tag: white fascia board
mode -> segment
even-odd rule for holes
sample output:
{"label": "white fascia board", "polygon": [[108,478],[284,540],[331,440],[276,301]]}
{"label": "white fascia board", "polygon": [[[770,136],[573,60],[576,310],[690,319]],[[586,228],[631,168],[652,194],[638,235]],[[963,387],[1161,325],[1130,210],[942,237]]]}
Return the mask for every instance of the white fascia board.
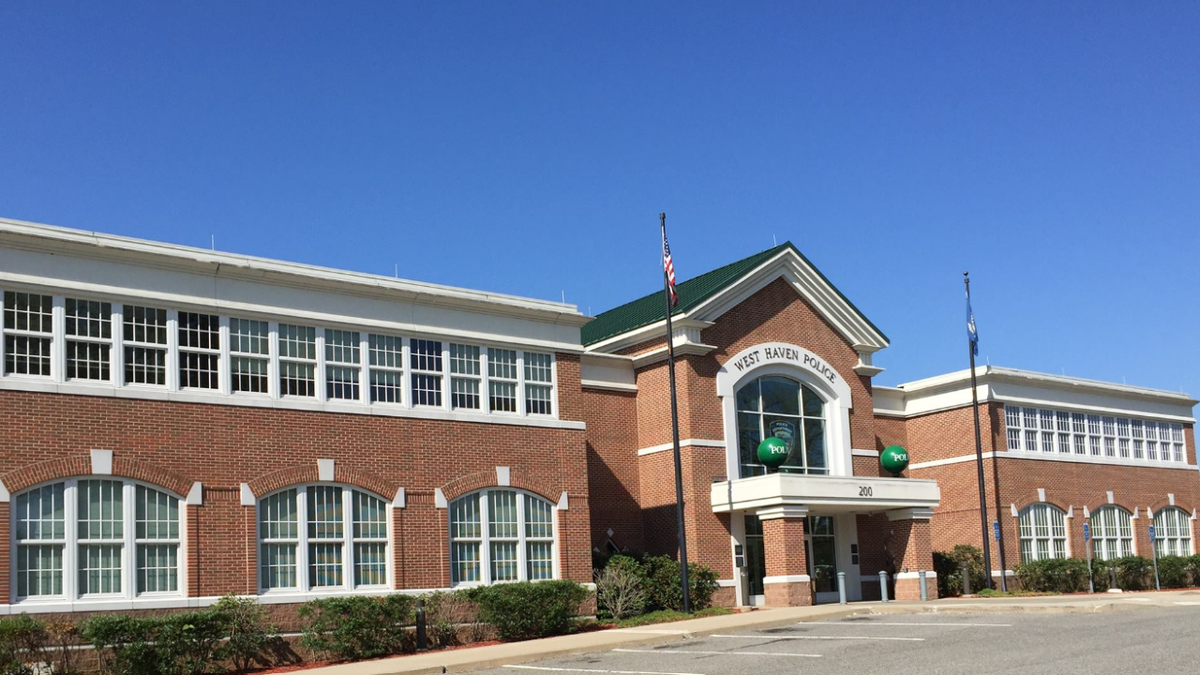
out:
{"label": "white fascia board", "polygon": [[[1066,455],[1055,453],[1050,454],[1004,451],[997,453],[988,451],[982,453],[982,458],[988,460],[994,457],[1001,460],[1025,460],[1091,464],[1132,468],[1197,471],[1198,466],[1194,464],[1178,463],[1164,463],[1141,460],[1100,457],[1088,455]],[[974,453],[910,464],[907,470],[914,471],[936,467],[977,461]]]}
{"label": "white fascia board", "polygon": [[[649,341],[664,338],[666,331],[666,319],[661,319],[652,323],[621,334],[615,335],[585,347],[585,352],[590,355],[605,356],[613,356],[621,358],[636,358],[632,356],[612,354],[611,353]],[[695,314],[694,310],[685,313],[672,315],[672,328],[677,332],[693,329],[699,331],[712,326],[713,322],[701,321],[693,318]]]}
{"label": "white fascia board", "polygon": [[584,354],[581,358],[581,383],[583,387],[636,391],[636,375],[632,359],[627,357],[611,358],[599,358],[594,354]]}
{"label": "white fascia board", "polygon": [[[990,382],[1018,383],[1047,390],[1062,391],[1082,391],[1109,395],[1121,398],[1144,398],[1170,402],[1190,409],[1200,402],[1190,397],[1186,393],[1106,382],[1102,381],[989,365],[976,367],[976,378],[979,383]],[[896,387],[905,391],[909,399],[928,390],[951,388],[965,388],[970,389],[970,369],[945,374],[901,384]]]}
{"label": "white fascia board", "polygon": [[131,265],[207,278],[211,288],[212,278],[321,291],[338,295],[383,298],[390,302],[458,309],[477,314],[492,314],[543,322],[577,329],[591,319],[579,313],[576,306],[558,302],[485,292],[376,275],[228,253],[0,218],[0,241],[4,246],[27,253],[38,252],[55,256],[73,256],[84,261],[84,267],[93,262],[109,262],[127,268]]}
{"label": "white fascia board", "polygon": [[707,321],[713,321],[776,279],[782,276],[840,333],[859,351],[872,352],[885,348],[888,344],[886,339],[875,329],[813,268],[791,249],[786,249],[765,261],[741,279],[692,309],[688,315]]}
{"label": "white fascia board", "polygon": [[858,476],[818,476],[776,473],[762,476],[712,483],[710,497],[713,511],[717,513],[793,505],[810,507],[815,512],[844,512],[857,513],[878,512],[909,508],[935,509],[940,503],[940,489],[936,480]]}

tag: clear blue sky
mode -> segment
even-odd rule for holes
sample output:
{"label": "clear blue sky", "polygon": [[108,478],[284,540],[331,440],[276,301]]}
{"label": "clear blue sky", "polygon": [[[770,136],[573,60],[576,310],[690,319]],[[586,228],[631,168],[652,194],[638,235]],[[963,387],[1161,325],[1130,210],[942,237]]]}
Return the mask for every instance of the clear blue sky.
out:
{"label": "clear blue sky", "polygon": [[966,367],[961,271],[971,269],[983,359],[998,364],[1200,393],[1198,292],[1200,280],[1200,2],[842,3],[272,2],[9,2],[0,3],[0,216],[202,246],[292,260],[406,277],[571,302],[595,314],[659,287],[657,214],[665,210],[680,277],[687,278],[790,238],[893,340],[878,358],[887,385]]}

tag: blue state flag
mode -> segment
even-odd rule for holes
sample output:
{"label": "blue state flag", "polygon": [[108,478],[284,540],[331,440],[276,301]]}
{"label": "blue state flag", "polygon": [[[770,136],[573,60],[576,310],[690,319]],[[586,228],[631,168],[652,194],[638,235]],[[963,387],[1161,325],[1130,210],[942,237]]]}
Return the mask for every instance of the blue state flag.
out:
{"label": "blue state flag", "polygon": [[976,324],[971,306],[969,289],[966,294],[966,303],[967,325],[969,339],[973,354],[978,357],[979,351],[978,347],[979,339]]}

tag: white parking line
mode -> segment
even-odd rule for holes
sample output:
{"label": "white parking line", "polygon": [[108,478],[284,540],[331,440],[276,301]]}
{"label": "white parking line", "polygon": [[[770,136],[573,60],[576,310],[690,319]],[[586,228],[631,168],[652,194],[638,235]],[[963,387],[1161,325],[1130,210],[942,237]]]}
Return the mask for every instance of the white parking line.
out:
{"label": "white parking line", "polygon": [[1194,601],[1175,601],[1174,603],[1175,605],[1190,606],[1195,606],[1200,605],[1200,602]]}
{"label": "white parking line", "polygon": [[710,635],[711,638],[756,639],[764,640],[787,639],[832,640],[865,640],[888,641],[925,641],[925,638],[913,637],[892,637],[870,636],[813,636],[805,635],[801,636],[795,635]]}
{"label": "white parking line", "polygon": [[624,629],[615,629],[609,632],[620,633],[658,634],[677,635],[689,634],[689,631],[676,629],[650,629],[626,628]]}
{"label": "white parking line", "polygon": [[963,627],[1012,627],[1012,624],[994,623],[963,623],[941,622],[891,622],[857,621],[844,622],[834,621],[827,621],[823,622],[799,622],[795,625],[825,625],[848,626],[940,626]]}
{"label": "white parking line", "polygon": [[522,665],[505,665],[504,668],[541,671],[560,672],[601,673],[616,675],[703,675],[696,673],[687,673],[656,671],[634,671],[618,670],[571,668],[565,667],[546,667]]}
{"label": "white parking line", "polygon": [[749,655],[758,656],[781,656],[815,658],[819,658],[823,655],[817,654],[793,653],[763,652],[757,651],[738,651],[734,652],[726,651],[659,649],[634,649],[614,648],[613,652],[631,653],[676,654],[693,654],[739,656]]}

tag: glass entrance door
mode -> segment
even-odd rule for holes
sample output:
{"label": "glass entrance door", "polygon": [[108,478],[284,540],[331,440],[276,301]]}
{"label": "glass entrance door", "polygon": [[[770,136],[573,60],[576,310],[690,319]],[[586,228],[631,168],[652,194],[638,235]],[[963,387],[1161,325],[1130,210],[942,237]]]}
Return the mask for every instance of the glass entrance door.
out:
{"label": "glass entrance door", "polygon": [[744,519],[745,527],[745,543],[747,580],[749,587],[749,601],[751,605],[758,606],[765,604],[764,588],[763,583],[766,574],[764,540],[761,520],[754,514],[747,514]]}
{"label": "glass entrance door", "polygon": [[808,544],[807,557],[809,574],[816,602],[837,602],[839,598],[837,583],[837,568],[834,520],[833,516],[809,516],[808,521]]}

